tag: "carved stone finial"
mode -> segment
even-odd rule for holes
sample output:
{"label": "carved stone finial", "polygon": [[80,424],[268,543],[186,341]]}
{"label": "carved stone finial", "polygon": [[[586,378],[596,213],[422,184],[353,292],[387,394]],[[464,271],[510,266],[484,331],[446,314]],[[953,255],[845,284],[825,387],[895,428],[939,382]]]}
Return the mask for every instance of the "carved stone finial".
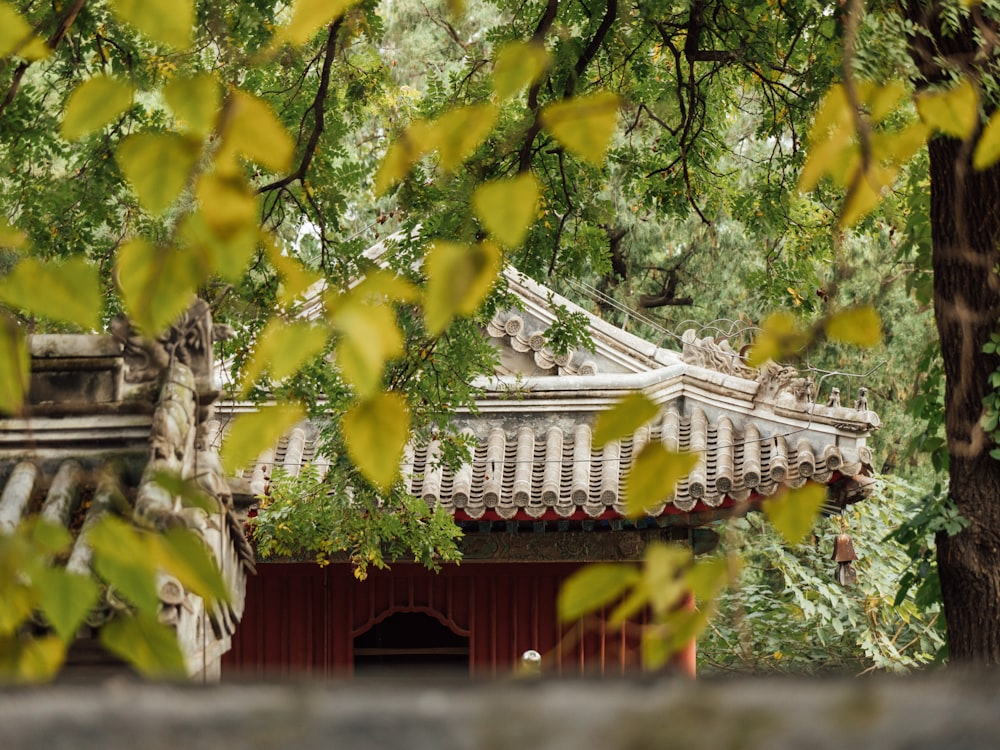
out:
{"label": "carved stone finial", "polygon": [[836,387],[832,387],[829,398],[827,402],[827,406],[834,407],[841,407],[841,402],[840,389]]}
{"label": "carved stone finial", "polygon": [[697,338],[697,333],[693,329],[689,329],[682,334],[682,360],[686,363],[731,375],[744,378],[752,378],[754,374],[753,370],[745,365],[739,352],[733,349],[730,343],[727,339],[716,340],[711,337]]}
{"label": "carved stone finial", "polygon": [[142,335],[122,316],[115,318],[110,327],[112,335],[123,343],[125,359],[124,380],[129,383],[146,383],[155,381],[172,360],[189,366],[195,377],[199,391],[211,389],[213,361],[213,341],[216,327],[220,336],[227,334],[228,326],[213,326],[210,307],[204,300],[196,299],[189,309],[170,327],[155,338],[149,338]]}
{"label": "carved stone finial", "polygon": [[868,411],[868,402],[867,397],[868,389],[862,386],[859,390],[859,396],[855,403],[854,408],[860,411]]}

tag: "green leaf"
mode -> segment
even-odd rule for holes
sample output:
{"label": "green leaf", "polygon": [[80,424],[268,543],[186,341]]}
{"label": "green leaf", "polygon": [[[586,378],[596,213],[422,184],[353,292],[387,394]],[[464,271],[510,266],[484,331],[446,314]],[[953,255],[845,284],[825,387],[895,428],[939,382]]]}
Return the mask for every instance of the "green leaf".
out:
{"label": "green leaf", "polygon": [[425,258],[425,268],[428,279],[424,314],[428,332],[433,336],[440,335],[456,316],[467,316],[475,313],[488,295],[500,273],[502,265],[502,253],[496,245],[487,241],[474,246],[436,240],[430,247]]}
{"label": "green leaf", "polygon": [[510,99],[522,89],[535,83],[550,65],[550,56],[541,43],[531,41],[527,42],[516,41],[503,46],[496,55],[492,77],[494,89],[501,100]]}
{"label": "green leaf", "polygon": [[100,75],[90,78],[77,86],[67,99],[61,127],[62,136],[67,140],[76,140],[110,123],[132,104],[133,90],[131,86],[114,78]]}
{"label": "green leaf", "polygon": [[41,610],[62,640],[69,642],[74,638],[87,615],[96,603],[99,595],[99,588],[91,577],[72,573],[60,568],[46,568],[36,573],[35,579],[39,592],[39,603]]}
{"label": "green leaf", "polygon": [[705,601],[715,600],[724,587],[730,582],[738,571],[738,557],[732,554],[729,558],[723,557],[717,557],[705,559],[698,559],[687,571],[685,575],[686,584],[696,600]]}
{"label": "green leaf", "polygon": [[302,366],[322,353],[331,332],[327,327],[304,321],[288,323],[272,317],[259,337],[252,356],[244,373],[243,394],[247,393],[252,385],[264,371],[269,370],[272,380],[280,382],[294,373]]}
{"label": "green leaf", "polygon": [[799,325],[795,317],[789,313],[780,311],[771,314],[765,319],[757,336],[748,354],[747,362],[750,367],[758,367],[770,360],[779,361],[796,356],[805,348],[811,338],[808,330]]}
{"label": "green leaf", "polygon": [[128,523],[114,516],[106,516],[88,532],[87,540],[94,550],[94,569],[101,578],[129,602],[143,612],[156,614],[160,603],[156,578],[156,543],[150,534],[137,530]]}
{"label": "green leaf", "polygon": [[411,417],[406,401],[400,394],[393,392],[382,392],[353,406],[342,418],[342,427],[345,443],[352,461],[365,477],[377,487],[383,490],[389,489],[398,475],[405,445],[409,437]]}
{"label": "green leaf", "polygon": [[221,94],[219,81],[213,76],[207,73],[200,73],[190,76],[178,76],[171,79],[163,89],[164,96],[181,128],[186,131],[202,136],[206,135],[212,131],[221,105]]}
{"label": "green leaf", "polygon": [[155,248],[140,238],[134,238],[119,250],[116,267],[117,279],[130,320],[148,335],[156,335],[176,320],[192,303],[197,287],[207,276],[206,264],[191,251],[166,248]]}
{"label": "green leaf", "polygon": [[881,340],[881,318],[872,306],[859,306],[835,313],[826,320],[825,325],[826,334],[830,339],[863,347],[870,347],[878,345]]}
{"label": "green leaf", "polygon": [[153,678],[183,678],[187,671],[184,657],[179,646],[176,632],[171,628],[159,622],[155,614],[140,612],[132,616],[118,616],[102,627],[99,633],[100,642],[107,650],[128,662],[144,675]]}
{"label": "green leaf", "polygon": [[634,461],[625,483],[627,513],[632,517],[638,517],[643,515],[647,507],[656,505],[673,493],[677,483],[691,472],[697,464],[698,455],[690,453],[677,453],[669,451],[659,443],[650,443],[644,447]]}
{"label": "green leaf", "polygon": [[265,449],[274,447],[282,435],[306,417],[305,408],[299,403],[280,403],[274,406],[261,408],[259,411],[241,414],[233,421],[231,428],[224,441],[220,453],[225,466],[233,473],[244,468],[254,461]]}
{"label": "green leaf", "polygon": [[811,529],[826,498],[825,486],[810,482],[801,487],[783,492],[763,502],[763,508],[768,519],[789,545],[794,546],[802,542]]}
{"label": "green leaf", "polygon": [[[3,607],[0,607],[0,638],[7,636],[16,635],[18,630],[29,620],[36,606],[37,592],[17,580],[6,581],[0,590],[3,594]],[[21,575],[21,571],[17,571],[17,575]]]}
{"label": "green leaf", "polygon": [[635,566],[627,564],[605,563],[596,563],[585,566],[571,575],[560,588],[558,599],[559,620],[564,623],[573,622],[590,613],[598,611],[616,601],[641,580],[641,575]]}
{"label": "green leaf", "polygon": [[195,479],[185,479],[175,472],[166,470],[157,470],[152,472],[152,481],[166,490],[172,495],[179,498],[185,507],[199,508],[211,514],[219,511],[219,501],[208,494],[198,483]]}
{"label": "green leaf", "polygon": [[24,309],[33,314],[66,323],[74,324],[90,331],[100,326],[100,315],[103,298],[100,287],[97,267],[77,256],[61,263],[43,263],[34,258],[24,258],[7,277],[0,280],[0,300],[16,308]]}
{"label": "green leaf", "polygon": [[331,324],[341,333],[336,349],[336,362],[345,381],[350,384],[361,398],[366,398],[376,392],[381,384],[384,367],[387,361],[402,356],[405,351],[405,343],[392,308],[384,305],[370,305],[359,302],[352,296],[351,300],[336,306],[330,317]]}
{"label": "green leaf", "polygon": [[199,145],[185,136],[175,133],[160,133],[144,132],[128,136],[118,146],[115,157],[124,175],[135,191],[141,206],[153,215],[160,214],[176,201],[186,186],[199,156]]}
{"label": "green leaf", "polygon": [[228,102],[228,113],[222,144],[216,157],[216,163],[219,170],[226,173],[237,172],[235,157],[240,155],[274,172],[283,172],[290,168],[295,148],[295,143],[270,106],[263,101],[241,90],[232,92]]}
{"label": "green leaf", "polygon": [[13,414],[19,412],[28,389],[30,377],[30,354],[27,347],[27,341],[23,331],[15,319],[0,309],[0,413]]}
{"label": "green leaf", "polygon": [[203,540],[194,532],[186,528],[175,528],[168,530],[157,538],[158,544],[156,559],[162,569],[175,577],[189,590],[209,602],[229,602],[230,592],[220,572],[215,559]]}
{"label": "green leaf", "polygon": [[607,91],[598,92],[551,104],[542,111],[542,123],[567,150],[584,160],[599,167],[602,163],[616,126],[619,100],[617,95]]}
{"label": "green leaf", "polygon": [[993,114],[984,128],[977,142],[973,157],[973,164],[975,169],[982,170],[991,166],[1000,161],[1000,111]]}
{"label": "green leaf", "polygon": [[328,25],[344,13],[347,9],[356,4],[357,0],[295,0],[292,10],[292,17],[288,24],[278,29],[274,39],[275,46],[286,43],[296,46],[302,45],[310,41],[321,28]]}
{"label": "green leaf", "polygon": [[963,78],[956,87],[943,91],[923,92],[916,97],[916,106],[922,120],[928,125],[946,134],[963,140],[971,136],[978,124],[978,93],[969,78]]}
{"label": "green leaf", "polygon": [[31,27],[17,11],[6,2],[0,2],[0,57],[5,57],[9,55],[16,55],[30,61],[44,59],[50,55],[51,51],[43,40],[35,35]]}
{"label": "green leaf", "polygon": [[195,18],[194,0],[110,0],[110,7],[119,18],[129,23],[151,39],[179,50],[187,49],[191,45],[193,26]]}
{"label": "green leaf", "polygon": [[439,151],[441,169],[446,173],[453,171],[483,142],[493,128],[499,113],[497,108],[490,104],[478,104],[455,108],[448,111],[432,123],[429,133],[430,143]]}
{"label": "green leaf", "polygon": [[475,192],[472,199],[473,209],[487,230],[496,238],[509,247],[514,248],[520,246],[536,217],[540,192],[537,180],[531,173],[524,173],[513,178],[494,181],[481,185]]}
{"label": "green leaf", "polygon": [[642,393],[634,393],[625,397],[616,404],[598,415],[594,425],[593,444],[594,448],[601,448],[607,443],[632,435],[637,429],[655,417],[659,412],[659,406]]}
{"label": "green leaf", "polygon": [[68,550],[73,540],[69,530],[60,524],[45,520],[36,516],[29,521],[27,527],[30,531],[30,538],[32,543],[38,551],[45,555],[60,555]]}

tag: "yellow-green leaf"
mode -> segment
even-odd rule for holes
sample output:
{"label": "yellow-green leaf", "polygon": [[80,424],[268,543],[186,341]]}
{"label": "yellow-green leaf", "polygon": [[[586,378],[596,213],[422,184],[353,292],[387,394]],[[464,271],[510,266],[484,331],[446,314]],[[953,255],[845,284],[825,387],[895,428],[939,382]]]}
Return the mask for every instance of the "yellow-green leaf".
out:
{"label": "yellow-green leaf", "polygon": [[174,203],[186,186],[199,155],[199,144],[177,133],[161,133],[143,132],[127,136],[118,147],[115,158],[126,178],[132,186],[143,208],[153,214],[160,214]]}
{"label": "yellow-green leaf", "polygon": [[303,321],[287,323],[276,318],[272,318],[259,337],[252,357],[245,370],[243,392],[246,393],[263,372],[269,371],[272,379],[279,382],[290,376],[305,364],[322,353],[331,331],[325,326]]}
{"label": "yellow-green leaf", "polygon": [[15,320],[5,312],[0,311],[0,413],[13,414],[19,412],[27,391],[30,375],[30,357],[24,332]]}
{"label": "yellow-green leaf", "polygon": [[156,559],[162,569],[177,578],[186,589],[210,602],[229,602],[230,592],[223,578],[213,555],[204,542],[195,532],[186,528],[173,528],[157,537]]}
{"label": "yellow-green leaf", "polygon": [[369,272],[364,278],[352,291],[351,296],[356,299],[379,303],[386,301],[399,302],[415,302],[419,300],[420,290],[412,283],[400,276],[387,270],[380,269]]}
{"label": "yellow-green leaf", "polygon": [[645,509],[658,504],[674,492],[676,484],[693,470],[698,460],[697,455],[692,453],[677,453],[669,451],[657,442],[646,445],[635,459],[626,479],[625,488],[627,512],[629,516],[636,517],[643,515]]}
{"label": "yellow-green leaf", "polygon": [[700,635],[708,624],[709,617],[706,611],[683,609],[674,609],[659,622],[649,627],[643,632],[642,643],[642,662],[644,670],[653,671],[662,669],[675,655],[679,653]]}
{"label": "yellow-green leaf", "polygon": [[514,248],[520,246],[536,216],[539,196],[539,187],[536,178],[530,173],[524,173],[513,178],[498,180],[484,184],[475,191],[472,201],[474,211],[490,234],[509,247]]}
{"label": "yellow-green leaf", "polygon": [[728,557],[716,557],[705,559],[699,559],[685,572],[685,580],[687,586],[696,600],[705,601],[714,600],[739,570],[739,558],[734,555]]}
{"label": "yellow-green leaf", "polygon": [[405,445],[409,437],[410,423],[410,413],[406,401],[400,394],[393,392],[382,392],[369,399],[356,404],[342,417],[342,429],[347,449],[353,463],[370,482],[382,490],[388,490],[398,475]]}
{"label": "yellow-green leaf", "polygon": [[15,9],[5,2],[0,2],[0,57],[11,55],[16,55],[31,61],[43,59],[49,56],[51,51],[42,39],[36,36],[28,23]]}
{"label": "yellow-green leaf", "polygon": [[625,397],[612,407],[601,412],[595,421],[593,435],[593,444],[595,448],[600,448],[609,442],[630,436],[640,427],[655,417],[659,412],[659,406],[642,393],[634,393]]}
{"label": "yellow-green leaf", "polygon": [[574,573],[561,585],[558,598],[558,611],[560,621],[564,623],[573,622],[590,613],[598,611],[618,600],[631,588],[640,582],[641,576],[635,565],[610,563],[596,563],[585,566]]}
{"label": "yellow-green leaf", "polygon": [[200,175],[195,190],[206,224],[221,238],[227,238],[250,229],[255,229],[260,214],[257,199],[243,175],[235,174],[222,175],[215,173]]}
{"label": "yellow-green leaf", "polygon": [[851,108],[843,84],[834,84],[825,94],[808,133],[808,140],[810,144],[818,144],[826,141],[833,135],[838,135],[846,130],[848,138],[854,131]]}
{"label": "yellow-green leaf", "polygon": [[155,614],[159,605],[159,600],[156,576],[156,542],[151,534],[140,530],[118,517],[106,515],[88,532],[87,541],[94,549],[94,569],[108,585],[112,586],[118,594],[141,611]]}
{"label": "yellow-green leaf", "polygon": [[11,225],[4,217],[0,217],[0,248],[5,248],[15,250],[24,247],[28,241],[27,235],[22,231]]}
{"label": "yellow-green leaf", "polygon": [[691,549],[677,544],[653,543],[648,545],[644,554],[643,575],[646,588],[649,592],[650,605],[655,616],[661,618],[681,604],[689,592],[686,577],[692,558]]}
{"label": "yellow-green leaf", "polygon": [[919,149],[924,146],[931,132],[931,128],[922,122],[916,121],[897,131],[879,132],[871,134],[871,143],[873,158],[876,163],[886,161],[899,166],[905,165]]}
{"label": "yellow-green leaf", "polygon": [[616,126],[619,101],[617,94],[606,91],[598,92],[551,104],[542,111],[542,123],[563,147],[585,161],[598,166],[602,164]]}
{"label": "yellow-green leaf", "polygon": [[747,361],[751,367],[758,367],[770,360],[780,361],[798,355],[810,341],[810,332],[800,325],[794,316],[786,312],[779,311],[771,314],[765,319],[757,336],[748,354]]}
{"label": "yellow-green leaf", "polygon": [[112,121],[128,108],[132,102],[133,90],[131,86],[112,77],[100,75],[88,79],[75,88],[67,100],[63,116],[61,132],[63,137],[68,140],[75,140],[103,127]]}
{"label": "yellow-green leaf", "polygon": [[329,24],[344,13],[347,9],[356,4],[357,0],[295,0],[292,10],[292,17],[288,24],[278,29],[274,43],[278,45],[286,43],[296,46],[302,45],[311,40],[320,29]]}
{"label": "yellow-green leaf", "polygon": [[235,156],[240,155],[275,172],[287,171],[293,159],[295,143],[270,106],[261,100],[241,90],[236,90],[230,95],[228,116],[221,146],[216,158],[216,163],[220,171],[228,173],[236,171]]}
{"label": "yellow-green leaf", "polygon": [[425,257],[425,268],[428,279],[424,314],[428,331],[432,336],[440,334],[456,316],[467,316],[476,312],[489,293],[501,270],[502,264],[502,251],[493,243],[485,242],[472,246],[457,243],[437,241],[432,244]]}
{"label": "yellow-green leaf", "polygon": [[984,128],[977,142],[973,157],[973,166],[978,170],[985,169],[1000,161],[1000,111],[993,114]]}
{"label": "yellow-green leaf", "polygon": [[394,185],[405,178],[414,164],[435,146],[431,138],[432,130],[429,122],[421,120],[410,124],[389,147],[374,178],[374,190],[376,195],[381,195]]}
{"label": "yellow-green leaf", "polygon": [[69,530],[60,524],[39,517],[35,517],[27,523],[27,527],[30,531],[30,539],[35,548],[44,555],[60,555],[68,550],[73,540]]}
{"label": "yellow-green leaf", "polygon": [[220,452],[224,464],[230,472],[234,473],[246,467],[266,449],[274,447],[282,435],[307,416],[305,409],[300,403],[280,403],[274,406],[265,407],[255,412],[241,414],[234,420],[231,428],[224,441]]}
{"label": "yellow-green leaf", "polygon": [[531,41],[527,42],[511,42],[501,48],[496,55],[493,73],[493,86],[500,100],[506,100],[515,95],[522,89],[535,83],[550,65],[550,56],[541,43]]}
{"label": "yellow-green leaf", "polygon": [[128,662],[145,676],[155,678],[183,678],[186,674],[185,660],[180,648],[176,631],[160,622],[155,614],[138,612],[133,615],[119,615],[101,628],[99,638],[104,648]]}
{"label": "yellow-green leaf", "polygon": [[151,39],[179,50],[187,49],[191,44],[195,15],[194,0],[110,0],[110,7],[119,18],[129,23]]}
{"label": "yellow-green leaf", "polygon": [[478,104],[456,108],[448,111],[432,123],[429,136],[432,144],[439,152],[441,169],[446,173],[454,170],[484,141],[493,127],[498,116],[498,109],[492,104]]}
{"label": "yellow-green leaf", "polygon": [[957,86],[944,91],[925,92],[917,96],[916,105],[921,118],[927,125],[956,138],[965,139],[971,136],[975,129],[978,121],[978,95],[974,86],[968,78],[963,78]]}
{"label": "yellow-green leaf", "polygon": [[402,356],[404,352],[404,340],[397,324],[393,309],[385,305],[370,305],[351,299],[336,306],[330,317],[331,322],[341,335],[336,350],[336,362],[345,381],[353,387],[358,396],[365,398],[375,393],[381,385],[384,366],[388,360]]}
{"label": "yellow-green leaf", "polygon": [[38,587],[40,608],[48,621],[63,640],[69,642],[75,637],[77,631],[92,608],[97,602],[99,590],[92,577],[69,572],[61,568],[45,568],[36,574],[36,583]]}
{"label": "yellow-green leaf", "polygon": [[171,79],[164,88],[164,96],[181,128],[198,135],[207,135],[213,129],[221,104],[221,93],[219,81],[213,76],[207,73],[202,73],[189,76],[178,76]]}
{"label": "yellow-green leaf", "polygon": [[249,222],[222,235],[210,226],[202,211],[195,211],[185,215],[180,224],[178,236],[181,245],[204,264],[206,275],[213,273],[231,283],[236,283],[241,279],[258,245],[259,228],[255,222]]}
{"label": "yellow-green leaf", "polygon": [[283,254],[273,237],[267,233],[261,233],[261,240],[267,253],[268,258],[281,280],[281,284],[278,291],[278,304],[284,307],[291,305],[298,297],[322,280],[321,275],[307,268],[295,258]]}
{"label": "yellow-green leaf", "polygon": [[859,97],[867,106],[872,122],[879,123],[895,110],[897,106],[906,93],[906,86],[901,80],[893,79],[886,83],[880,84],[862,81],[858,83]]}
{"label": "yellow-green leaf", "polygon": [[824,141],[814,144],[810,144],[805,162],[800,173],[797,189],[800,193],[806,193],[814,189],[824,175],[833,172],[836,165],[845,163],[845,155],[858,147],[851,142],[849,134],[845,133],[842,137],[832,137]]}
{"label": "yellow-green leaf", "polygon": [[828,318],[825,324],[826,334],[830,339],[863,347],[870,347],[878,345],[881,340],[881,320],[879,315],[872,306],[859,306],[834,313]]}
{"label": "yellow-green leaf", "polygon": [[66,644],[58,636],[49,635],[40,637],[26,637],[22,636],[0,637],[0,683],[35,684],[46,682],[54,678],[65,660]]}
{"label": "yellow-green leaf", "polygon": [[140,238],[134,238],[119,250],[116,266],[117,279],[130,320],[148,335],[156,335],[172,323],[192,304],[197,288],[208,276],[205,262],[189,250],[178,250],[170,248],[155,248]]}
{"label": "yellow-green leaf", "polygon": [[810,481],[799,488],[784,491],[774,497],[764,501],[763,508],[768,519],[789,545],[794,546],[800,543],[810,531],[826,498],[826,491],[824,486]]}
{"label": "yellow-green leaf", "polygon": [[73,258],[61,263],[44,263],[34,258],[22,259],[11,273],[0,281],[0,300],[10,305],[53,320],[77,325],[85,329],[96,329],[100,324],[102,298],[97,268],[82,258]]}
{"label": "yellow-green leaf", "polygon": [[899,166],[873,166],[852,185],[842,207],[838,221],[838,225],[842,228],[850,227],[879,205],[883,197],[883,191],[892,185],[899,173]]}

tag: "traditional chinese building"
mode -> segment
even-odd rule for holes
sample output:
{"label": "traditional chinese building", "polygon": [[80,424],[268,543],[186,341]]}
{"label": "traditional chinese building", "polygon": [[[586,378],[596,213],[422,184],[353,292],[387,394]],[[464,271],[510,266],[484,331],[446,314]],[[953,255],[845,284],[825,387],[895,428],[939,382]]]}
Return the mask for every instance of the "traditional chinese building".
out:
{"label": "traditional chinese building", "polygon": [[[810,480],[826,485],[831,513],[865,496],[872,461],[865,439],[880,422],[861,397],[855,407],[839,404],[840,391],[817,386],[791,368],[769,364],[759,370],[749,368],[728,342],[686,333],[676,348],[663,348],[610,325],[511,269],[504,276],[518,303],[494,317],[484,331],[500,350],[500,369],[486,381],[476,413],[457,413],[454,427],[474,437],[473,459],[453,472],[437,463],[438,444],[409,446],[403,472],[410,492],[449,510],[464,531],[463,562],[436,573],[402,562],[358,582],[347,564],[273,563],[259,565],[259,575],[249,582],[245,617],[225,663],[225,675],[271,674],[346,675],[380,664],[449,664],[475,677],[508,674],[527,650],[546,654],[545,671],[561,674],[621,672],[636,664],[636,625],[610,628],[603,624],[565,633],[557,621],[556,602],[560,584],[581,565],[594,561],[637,560],[650,540],[675,540],[692,545],[696,552],[715,546],[711,523],[754,507],[783,487],[797,487]],[[695,470],[641,520],[629,521],[624,514],[623,480],[642,446],[653,441],[700,456]],[[660,406],[660,416],[628,438],[594,450],[591,431],[595,415],[625,395],[641,391]],[[298,426],[246,476],[250,495],[263,494],[276,466],[294,475],[308,462],[321,466],[315,425]],[[594,348],[557,356],[546,345],[546,330],[553,324],[555,304],[586,315]],[[226,412],[221,408],[216,433],[225,430]],[[687,653],[685,669],[693,671],[693,654]]]}
{"label": "traditional chinese building", "polygon": [[[246,577],[253,569],[253,553],[234,514],[231,493],[217,453],[205,441],[204,428],[217,392],[212,389],[213,327],[208,305],[199,300],[180,322],[155,341],[135,335],[124,321],[115,322],[116,335],[37,335],[30,338],[31,366],[27,402],[17,418],[0,418],[0,534],[10,534],[24,518],[37,515],[70,529],[74,542],[64,563],[68,571],[91,576],[93,552],[88,538],[90,528],[111,513],[149,530],[186,526],[205,542],[225,581],[230,598],[227,604],[209,605],[175,578],[163,574],[158,581],[159,619],[174,630],[191,678],[218,679],[222,654],[227,650],[242,615]],[[97,632],[129,606],[109,587],[103,585],[101,596],[70,650],[61,675],[82,680],[126,669],[122,663],[99,646]],[[209,506],[191,508],[153,479],[160,472],[198,483]]]}

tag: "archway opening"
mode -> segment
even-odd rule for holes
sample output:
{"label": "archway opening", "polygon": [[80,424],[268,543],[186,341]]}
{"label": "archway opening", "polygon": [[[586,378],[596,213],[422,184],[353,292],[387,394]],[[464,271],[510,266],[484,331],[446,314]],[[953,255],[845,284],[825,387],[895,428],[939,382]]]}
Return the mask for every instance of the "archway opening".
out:
{"label": "archway opening", "polygon": [[455,633],[435,618],[423,612],[396,612],[377,623],[354,639],[354,664],[355,674],[367,674],[384,671],[405,671],[430,669],[455,674],[467,674],[469,667],[469,638]]}

